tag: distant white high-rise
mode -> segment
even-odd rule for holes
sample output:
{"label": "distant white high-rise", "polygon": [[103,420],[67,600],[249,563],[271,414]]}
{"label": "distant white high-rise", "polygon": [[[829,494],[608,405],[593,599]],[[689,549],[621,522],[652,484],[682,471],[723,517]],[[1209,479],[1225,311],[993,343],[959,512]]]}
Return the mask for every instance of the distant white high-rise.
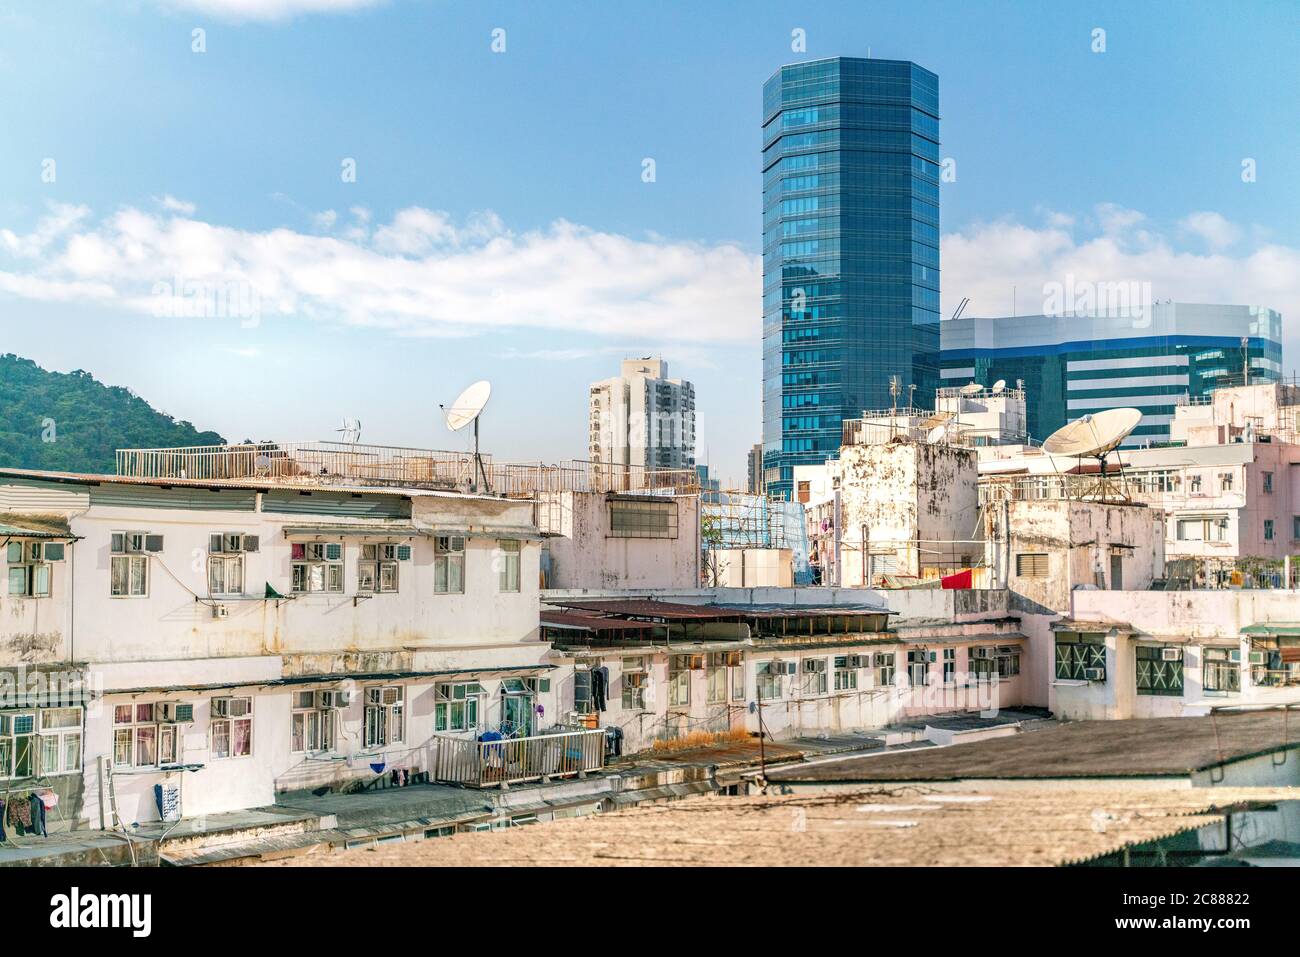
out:
{"label": "distant white high-rise", "polygon": [[589,404],[589,448],[591,461],[609,465],[626,465],[668,469],[694,468],[695,462],[695,402],[693,385],[686,381],[669,379],[665,360],[648,358],[623,360],[620,376],[591,384]]}

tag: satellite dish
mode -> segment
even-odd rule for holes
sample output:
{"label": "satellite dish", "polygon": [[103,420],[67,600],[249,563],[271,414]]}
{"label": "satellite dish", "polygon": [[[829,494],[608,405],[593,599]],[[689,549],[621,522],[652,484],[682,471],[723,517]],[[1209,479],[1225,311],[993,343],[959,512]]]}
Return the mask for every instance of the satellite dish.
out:
{"label": "satellite dish", "polygon": [[1103,457],[1118,446],[1140,423],[1143,414],[1135,408],[1117,408],[1103,411],[1093,415],[1087,415],[1058,429],[1043,442],[1042,449],[1050,454],[1062,455]]}
{"label": "satellite dish", "polygon": [[491,393],[490,383],[486,380],[480,380],[467,387],[450,407],[440,406],[443,410],[447,426],[452,431],[458,431],[477,420],[486,405]]}
{"label": "satellite dish", "polygon": [[345,417],[341,428],[334,431],[341,433],[341,441],[348,444],[356,444],[359,440],[361,432],[361,424],[359,419]]}
{"label": "satellite dish", "polygon": [[940,410],[920,422],[918,427],[930,429],[944,424],[954,417],[954,413],[949,410]]}
{"label": "satellite dish", "polygon": [[443,411],[447,426],[452,431],[459,431],[472,423],[474,427],[474,474],[471,484],[473,490],[478,492],[481,477],[483,490],[490,491],[490,485],[479,449],[479,420],[491,393],[490,383],[486,380],[479,380],[465,389],[450,407],[440,406]]}
{"label": "satellite dish", "polygon": [[927,435],[927,444],[938,444],[944,441],[947,435],[947,428],[943,425],[938,425],[929,431]]}
{"label": "satellite dish", "polygon": [[983,391],[983,386],[976,382],[973,381],[960,388],[960,394],[965,395],[972,395]]}
{"label": "satellite dish", "polygon": [[991,388],[992,393],[996,394],[1000,394],[1006,389],[1006,381],[1003,379],[998,379]]}

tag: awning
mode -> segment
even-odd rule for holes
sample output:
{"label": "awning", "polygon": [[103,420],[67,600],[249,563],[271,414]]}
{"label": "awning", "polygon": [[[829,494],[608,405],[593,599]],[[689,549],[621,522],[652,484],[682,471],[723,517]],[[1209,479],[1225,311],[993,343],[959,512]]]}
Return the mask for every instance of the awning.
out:
{"label": "awning", "polygon": [[1289,622],[1267,622],[1252,624],[1241,629],[1242,635],[1269,637],[1300,637],[1300,622]]}
{"label": "awning", "polygon": [[535,528],[531,526],[496,526],[488,528],[453,528],[433,527],[421,529],[421,533],[432,536],[453,536],[470,538],[515,539],[539,541],[545,537]]}
{"label": "awning", "polygon": [[247,688],[279,687],[334,683],[349,681],[359,683],[426,678],[436,678],[450,680],[492,678],[507,676],[524,677],[544,674],[556,668],[554,664],[541,663],[532,665],[492,667],[433,671],[391,671],[371,673],[352,672],[340,673],[296,675],[270,679],[201,684],[197,683],[163,686],[149,686],[130,688],[113,688],[94,693],[94,697],[128,694],[182,693]]}
{"label": "awning", "polygon": [[425,534],[423,530],[409,523],[355,523],[351,524],[328,524],[283,526],[284,537],[327,536],[396,537],[410,537]]}

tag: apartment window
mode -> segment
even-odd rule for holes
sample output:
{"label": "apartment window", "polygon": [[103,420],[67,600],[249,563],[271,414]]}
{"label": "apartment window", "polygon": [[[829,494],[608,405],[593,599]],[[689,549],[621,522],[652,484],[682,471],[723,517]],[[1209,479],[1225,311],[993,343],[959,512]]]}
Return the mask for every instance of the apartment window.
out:
{"label": "apartment window", "polygon": [[404,740],[404,689],[400,686],[369,687],[366,691],[365,728],[365,747],[370,748],[399,743]]}
{"label": "apartment window", "polygon": [[945,684],[952,684],[955,680],[955,674],[956,652],[956,648],[943,648],[942,673],[942,679]]}
{"label": "apartment window", "polygon": [[162,723],[159,706],[151,701],[115,705],[114,710],[114,740],[113,761],[114,767],[151,767],[177,763],[177,731],[176,726]]}
{"label": "apartment window", "polygon": [[1181,696],[1183,691],[1183,659],[1181,649],[1146,646],[1139,646],[1135,648],[1136,662],[1136,673],[1135,678],[1137,694],[1157,696]]}
{"label": "apartment window", "polygon": [[0,776],[11,778],[24,778],[38,774],[36,741],[35,737],[37,714],[33,712],[13,712],[0,714]]}
{"label": "apartment window", "polygon": [[[481,702],[486,693],[481,683],[470,683],[440,684],[435,687],[435,731],[475,731],[480,727]],[[590,679],[590,672],[583,673]]]}
{"label": "apartment window", "polygon": [[1220,489],[1224,492],[1231,491],[1233,487],[1233,473],[1229,472],[1220,473]]}
{"label": "apartment window", "polygon": [[292,568],[292,591],[298,593],[343,592],[343,546],[341,542],[314,543],[294,543],[291,548]]}
{"label": "apartment window", "polygon": [[57,550],[61,559],[64,545],[38,542],[9,541],[6,547],[8,594],[13,597],[48,597],[50,593],[51,567],[45,560],[47,551]]}
{"label": "apartment window", "polygon": [[652,502],[635,500],[613,500],[609,502],[610,516],[610,537],[676,539],[678,532],[678,503],[674,501]]}
{"label": "apartment window", "polygon": [[1240,693],[1241,681],[1240,651],[1235,649],[1217,648],[1204,648],[1203,653],[1203,664],[1202,671],[1203,687],[1206,692],[1225,693]]}
{"label": "apartment window", "polygon": [[1018,553],[1016,557],[1016,573],[1018,577],[1041,578],[1046,578],[1049,573],[1048,553]]}
{"label": "apartment window", "polygon": [[210,735],[211,739],[210,752],[213,759],[250,756],[252,748],[252,721],[253,699],[247,696],[242,697],[212,698],[211,705]]}
{"label": "apartment window", "polygon": [[307,752],[330,751],[334,749],[335,726],[333,709],[321,707],[320,693],[313,691],[299,691],[293,693],[291,716],[291,751],[296,752]]}
{"label": "apartment window", "polygon": [[1091,635],[1058,633],[1055,642],[1055,674],[1057,679],[1106,681],[1106,649],[1101,635]]}
{"label": "apartment window", "polygon": [[151,548],[147,551],[161,551],[161,536],[154,536],[141,532],[113,532],[110,537],[110,594],[115,597],[141,597],[147,595],[148,579],[148,556],[145,545],[157,544],[158,548]]}
{"label": "apartment window", "polygon": [[1262,491],[1266,494],[1271,494],[1273,491],[1273,483],[1274,473],[1270,471],[1262,472]]}
{"label": "apartment window", "polygon": [[464,592],[465,551],[465,538],[458,536],[436,536],[435,541],[434,588],[435,594],[460,594]]}
{"label": "apartment window", "polygon": [[708,654],[706,674],[707,699],[708,703],[720,703],[727,701],[728,659],[730,654],[722,651]]}
{"label": "apartment window", "polygon": [[859,663],[858,656],[836,656],[834,660],[834,690],[839,691],[850,691],[858,688],[858,667]]}
{"label": "apartment window", "polygon": [[398,591],[399,574],[399,561],[408,559],[410,554],[410,546],[391,543],[367,543],[361,545],[361,552],[358,564],[358,591],[374,593],[394,593]]}
{"label": "apartment window", "polygon": [[1293,516],[1293,540],[1300,540],[1300,515],[1296,516]]}
{"label": "apartment window", "polygon": [[647,682],[647,674],[645,657],[623,657],[621,664],[621,703],[623,709],[641,711],[645,709],[644,693]]}
{"label": "apartment window", "polygon": [[928,682],[928,669],[930,658],[930,653],[924,650],[908,651],[908,675],[910,684],[914,687],[925,686]]}
{"label": "apartment window", "polygon": [[1020,674],[1020,649],[1015,646],[997,646],[995,650],[995,657],[997,668],[997,672],[1000,678],[1007,678],[1016,676]]}
{"label": "apartment window", "polygon": [[828,689],[827,660],[823,658],[808,658],[802,662],[803,683],[802,694],[807,695],[825,695]]}
{"label": "apartment window", "polygon": [[1263,534],[1265,540],[1274,540],[1274,532],[1275,524],[1273,519],[1265,519],[1263,522]]}
{"label": "apartment window", "polygon": [[782,698],[781,677],[786,673],[784,663],[779,661],[767,661],[765,662],[757,662],[755,666],[757,696],[761,700],[770,700]]}
{"label": "apartment window", "polygon": [[590,670],[585,668],[574,671],[574,711],[578,714],[591,714],[595,712],[592,690],[592,676]]}
{"label": "apartment window", "polygon": [[502,592],[520,592],[520,574],[521,542],[517,540],[502,540],[498,543],[500,552],[498,558],[500,564],[498,589]]}
{"label": "apartment window", "polygon": [[669,705],[676,706],[690,704],[690,680],[693,655],[671,655],[669,659],[668,685],[669,699]]}
{"label": "apartment window", "polygon": [[893,685],[895,681],[896,669],[896,653],[874,653],[873,666],[876,673],[876,686],[885,687]]}
{"label": "apartment window", "polygon": [[975,682],[991,680],[997,669],[997,661],[993,647],[982,646],[968,648],[967,657],[968,679]]}
{"label": "apartment window", "polygon": [[45,776],[81,772],[82,710],[78,707],[42,709],[39,715],[40,773]]}
{"label": "apartment window", "polygon": [[1226,516],[1197,517],[1178,518],[1175,524],[1175,538],[1180,541],[1223,541],[1227,540],[1228,520]]}
{"label": "apartment window", "polygon": [[1202,488],[1202,476],[1199,474],[1194,474],[1189,477],[1189,485],[1191,493],[1199,493]]}

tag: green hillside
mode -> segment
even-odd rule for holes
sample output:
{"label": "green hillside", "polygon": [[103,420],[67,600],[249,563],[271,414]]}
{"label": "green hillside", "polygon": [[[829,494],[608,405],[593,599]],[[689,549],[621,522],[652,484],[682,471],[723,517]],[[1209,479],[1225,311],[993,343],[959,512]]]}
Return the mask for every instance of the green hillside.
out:
{"label": "green hillside", "polygon": [[178,421],[156,409],[125,387],[105,385],[81,369],[68,374],[46,371],[32,361],[12,354],[0,355],[0,466],[80,472],[113,472],[116,448],[221,444],[225,439],[211,431],[198,432],[188,421]]}

